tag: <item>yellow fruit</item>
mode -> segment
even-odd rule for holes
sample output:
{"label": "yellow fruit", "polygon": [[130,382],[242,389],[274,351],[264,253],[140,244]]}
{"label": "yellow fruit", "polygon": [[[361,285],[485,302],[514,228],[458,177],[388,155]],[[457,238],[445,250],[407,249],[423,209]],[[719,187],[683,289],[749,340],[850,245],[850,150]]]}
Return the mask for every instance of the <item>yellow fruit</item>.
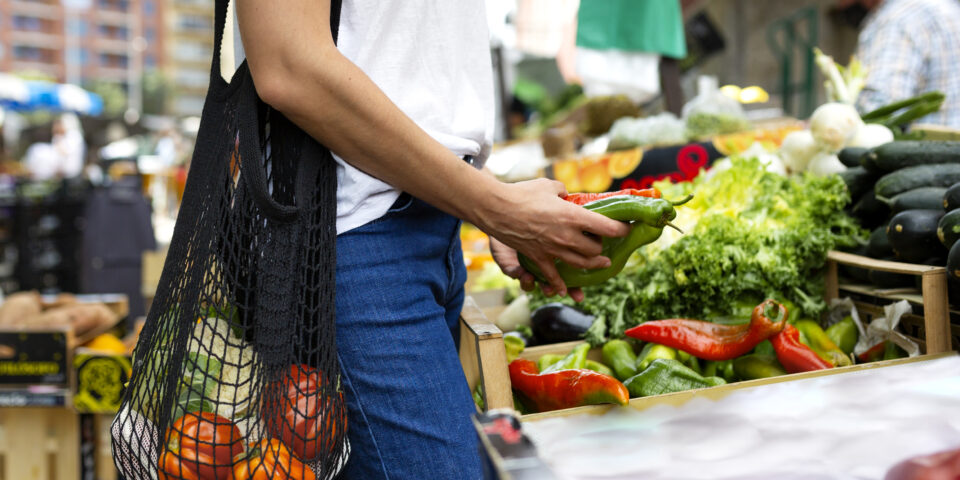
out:
{"label": "yellow fruit", "polygon": [[597,161],[586,165],[582,167],[579,174],[580,182],[584,192],[588,192],[595,193],[607,191],[612,184],[612,178],[608,170],[609,157],[604,157]]}
{"label": "yellow fruit", "polygon": [[112,334],[106,333],[96,337],[85,345],[88,348],[106,353],[119,354],[124,354],[127,350],[126,345],[118,338]]}
{"label": "yellow fruit", "polygon": [[615,178],[621,178],[625,177],[634,171],[640,164],[643,154],[642,149],[637,148],[613,153],[610,158],[608,166],[609,174]]}

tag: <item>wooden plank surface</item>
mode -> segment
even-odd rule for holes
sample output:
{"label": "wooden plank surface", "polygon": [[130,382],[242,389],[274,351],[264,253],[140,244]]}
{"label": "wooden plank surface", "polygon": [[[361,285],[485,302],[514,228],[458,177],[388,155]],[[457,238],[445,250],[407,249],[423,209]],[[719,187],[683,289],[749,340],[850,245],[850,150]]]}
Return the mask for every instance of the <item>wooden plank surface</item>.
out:
{"label": "wooden plank surface", "polygon": [[941,267],[888,261],[873,259],[868,257],[837,251],[829,251],[827,259],[841,264],[861,267],[866,269],[913,275],[922,275],[926,273],[941,272],[945,273],[945,267]]}
{"label": "wooden plank surface", "polygon": [[922,276],[922,289],[925,325],[925,336],[927,352],[931,354],[951,351],[950,324],[946,274],[928,272]]}
{"label": "wooden plank surface", "polygon": [[0,473],[0,480],[61,480],[78,478],[80,443],[79,421],[76,413],[67,408],[2,408],[0,412],[0,465],[3,469]]}

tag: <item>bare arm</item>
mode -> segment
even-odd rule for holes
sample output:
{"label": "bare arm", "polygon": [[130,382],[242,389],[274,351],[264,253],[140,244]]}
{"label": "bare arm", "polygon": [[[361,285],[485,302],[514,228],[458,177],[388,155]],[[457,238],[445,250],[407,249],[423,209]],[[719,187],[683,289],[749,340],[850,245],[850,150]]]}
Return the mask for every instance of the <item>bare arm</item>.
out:
{"label": "bare arm", "polygon": [[542,269],[557,293],[567,291],[551,262],[555,257],[584,268],[604,267],[610,260],[600,256],[600,243],[583,235],[584,230],[602,236],[623,236],[628,231],[625,225],[560,200],[565,189],[558,182],[539,180],[517,184],[504,184],[468,165],[418,127],[356,66],[336,50],[329,28],[329,0],[239,0],[237,4],[239,25],[249,66],[260,97],[314,137],[356,167],[453,215],[469,221],[510,247],[528,254]]}

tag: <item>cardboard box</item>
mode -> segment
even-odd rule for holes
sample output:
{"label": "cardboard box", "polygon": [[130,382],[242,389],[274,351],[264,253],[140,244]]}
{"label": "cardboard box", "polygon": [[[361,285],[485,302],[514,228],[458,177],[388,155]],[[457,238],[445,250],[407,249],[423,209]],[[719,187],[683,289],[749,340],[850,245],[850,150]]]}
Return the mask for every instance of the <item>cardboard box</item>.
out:
{"label": "cardboard box", "polygon": [[130,377],[132,370],[131,357],[127,355],[107,354],[84,348],[78,348],[74,355],[73,365],[76,370],[76,391],[73,397],[73,406],[78,413],[95,413],[114,414],[118,412],[123,398],[124,388]]}

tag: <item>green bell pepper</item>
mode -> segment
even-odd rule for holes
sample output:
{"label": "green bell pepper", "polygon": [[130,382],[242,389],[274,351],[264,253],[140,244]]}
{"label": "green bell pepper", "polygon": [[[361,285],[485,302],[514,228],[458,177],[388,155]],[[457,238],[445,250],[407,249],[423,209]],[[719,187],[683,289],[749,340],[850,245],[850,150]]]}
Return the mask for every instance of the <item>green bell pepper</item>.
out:
{"label": "green bell pepper", "polygon": [[748,380],[773,377],[787,374],[786,370],[781,366],[774,356],[763,355],[759,354],[749,354],[733,360],[733,368],[737,377],[744,380]]}
{"label": "green bell pepper", "polygon": [[593,371],[607,375],[611,377],[616,377],[614,372],[611,368],[604,364],[593,360],[587,359],[585,363],[585,368]]}
{"label": "green bell pepper", "polygon": [[699,374],[702,373],[698,358],[686,352],[681,350],[677,350],[677,358],[679,361]]}
{"label": "green bell pepper", "polygon": [[566,356],[559,354],[544,354],[539,357],[536,362],[539,371],[542,372],[547,368],[561,361]]}
{"label": "green bell pepper", "polygon": [[602,346],[602,353],[603,361],[613,369],[616,378],[622,381],[633,376],[637,373],[637,357],[630,343],[624,340],[617,339],[609,341]]}
{"label": "green bell pepper", "polygon": [[569,354],[559,361],[540,371],[540,373],[548,373],[563,370],[569,370],[584,369],[586,364],[587,357],[590,347],[586,342],[575,347]]}
{"label": "green bell pepper", "polygon": [[859,339],[859,331],[852,317],[848,315],[839,322],[832,325],[826,329],[826,334],[840,349],[844,354],[849,355],[852,353],[856,344]]}
{"label": "green bell pepper", "polygon": [[703,377],[682,363],[678,360],[658,358],[653,360],[644,371],[628,379],[624,383],[630,393],[630,397],[637,397],[650,396],[721,385],[726,383],[723,379],[715,376],[709,377]]}
{"label": "green bell pepper", "polygon": [[655,359],[666,359],[677,360],[677,351],[673,348],[658,344],[648,343],[641,352],[637,359],[637,372],[643,372]]}
{"label": "green bell pepper", "polygon": [[511,362],[519,356],[525,348],[525,344],[521,338],[514,336],[503,336],[503,340],[506,351],[507,363]]}
{"label": "green bell pepper", "polygon": [[801,343],[805,343],[809,347],[822,359],[834,366],[848,366],[852,364],[850,357],[841,350],[830,338],[817,322],[810,320],[800,320],[795,323],[795,327],[801,332]]}

